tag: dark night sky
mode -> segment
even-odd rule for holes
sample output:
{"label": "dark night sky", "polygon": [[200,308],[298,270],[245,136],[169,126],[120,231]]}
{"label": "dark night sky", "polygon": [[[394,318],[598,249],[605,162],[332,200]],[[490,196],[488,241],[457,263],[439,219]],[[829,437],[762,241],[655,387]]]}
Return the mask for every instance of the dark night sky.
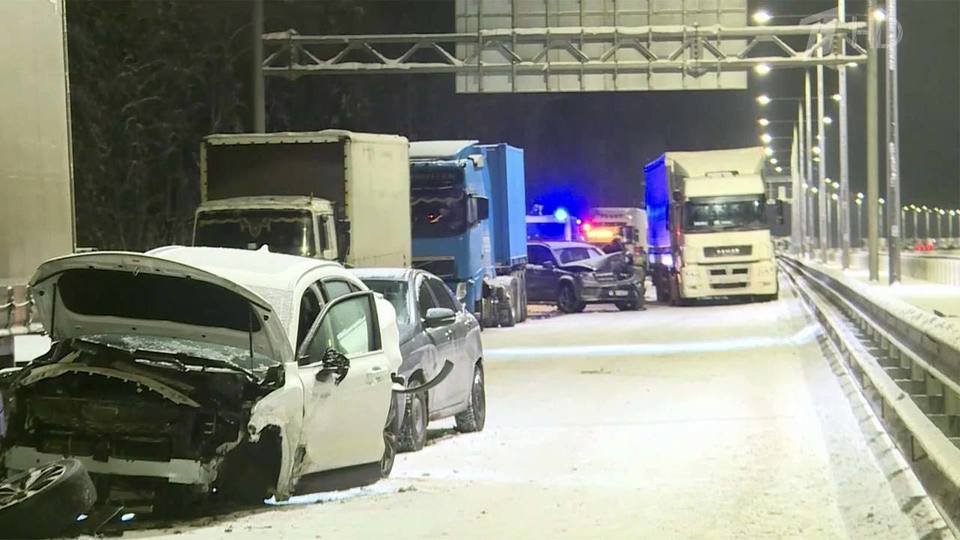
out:
{"label": "dark night sky", "polygon": [[[802,96],[802,70],[783,70],[764,77],[751,76],[749,91],[588,93],[497,95],[455,95],[451,76],[368,76],[354,81],[317,77],[294,82],[308,92],[312,85],[348,84],[358,93],[366,93],[371,104],[368,113],[333,126],[311,125],[308,113],[294,129],[331,127],[401,133],[414,140],[472,138],[487,142],[507,142],[526,149],[528,201],[561,202],[573,207],[600,205],[636,205],[642,203],[642,165],[666,150],[694,150],[759,144],[756,120],[762,115],[772,119],[795,119],[795,105],[779,102],[762,111],[753,98],[762,92],[774,96]],[[903,37],[900,49],[901,170],[904,202],[960,207],[960,36],[960,0],[899,0]],[[851,178],[853,192],[865,189],[864,94],[864,67],[849,69]],[[452,2],[397,1],[393,6],[405,6],[395,28],[381,29],[356,28],[348,31],[448,31],[452,29]],[[812,0],[750,0],[750,11],[762,7],[785,18],[774,20],[778,24],[793,24],[802,16],[835,7],[835,2]],[[837,179],[836,150],[828,151],[828,174]],[[836,74],[827,69],[826,95],[836,93]],[[865,2],[847,1],[848,14],[863,13]],[[775,136],[789,136],[792,128],[785,124],[773,127]],[[268,11],[268,31],[281,29],[274,20]],[[836,119],[836,103],[828,100],[828,114]],[[774,146],[786,149],[790,143],[784,139]],[[783,152],[780,161],[789,162],[789,153]],[[835,139],[836,123],[827,130]],[[267,86],[284,83],[270,80]]]}

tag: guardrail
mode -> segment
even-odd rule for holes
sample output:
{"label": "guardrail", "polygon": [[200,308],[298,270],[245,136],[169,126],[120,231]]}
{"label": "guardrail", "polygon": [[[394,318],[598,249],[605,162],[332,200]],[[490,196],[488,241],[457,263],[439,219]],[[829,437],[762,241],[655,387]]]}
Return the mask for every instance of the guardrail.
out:
{"label": "guardrail", "polygon": [[[846,284],[825,273],[788,258],[781,258],[788,275],[813,311],[855,377],[866,397],[922,484],[945,518],[953,524],[960,523],[960,380],[957,369],[960,354],[951,344],[940,342],[914,323],[888,311]],[[939,355],[949,349],[951,353],[943,357]]]}
{"label": "guardrail", "polygon": [[11,286],[0,288],[0,338],[9,336],[39,333],[44,330],[38,320],[30,288],[25,286]]}

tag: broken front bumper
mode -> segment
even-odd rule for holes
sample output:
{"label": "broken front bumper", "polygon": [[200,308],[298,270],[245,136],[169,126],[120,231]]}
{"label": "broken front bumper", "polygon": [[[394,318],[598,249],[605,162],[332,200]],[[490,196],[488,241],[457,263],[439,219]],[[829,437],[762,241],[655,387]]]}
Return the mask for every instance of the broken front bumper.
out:
{"label": "broken front bumper", "polygon": [[608,303],[637,301],[642,303],[644,295],[644,288],[641,281],[634,279],[611,283],[598,282],[590,283],[584,283],[581,289],[581,301],[588,303]]}
{"label": "broken front bumper", "polygon": [[[151,461],[108,458],[104,461],[96,460],[89,456],[70,456],[81,462],[90,474],[161,479],[174,484],[210,486],[216,478],[216,470],[213,464],[183,459],[172,459],[168,461]],[[63,459],[63,455],[40,452],[30,447],[16,446],[10,448],[5,455],[5,464],[9,472],[15,473],[58,460]]]}

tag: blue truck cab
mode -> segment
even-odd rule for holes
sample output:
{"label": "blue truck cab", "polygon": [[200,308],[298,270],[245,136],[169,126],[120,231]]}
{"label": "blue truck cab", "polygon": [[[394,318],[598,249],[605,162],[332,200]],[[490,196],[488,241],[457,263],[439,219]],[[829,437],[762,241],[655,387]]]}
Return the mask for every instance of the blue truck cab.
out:
{"label": "blue truck cab", "polygon": [[511,326],[526,317],[525,286],[526,242],[525,225],[525,193],[523,171],[523,151],[505,144],[480,145],[475,141],[424,141],[410,143],[411,206],[413,265],[440,276],[456,293],[458,297],[478,318],[484,326]]}

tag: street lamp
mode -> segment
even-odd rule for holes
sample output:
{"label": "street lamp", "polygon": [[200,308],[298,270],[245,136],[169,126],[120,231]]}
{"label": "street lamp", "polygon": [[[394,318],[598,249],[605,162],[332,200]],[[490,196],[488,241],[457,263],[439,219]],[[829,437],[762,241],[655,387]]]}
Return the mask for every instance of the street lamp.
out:
{"label": "street lamp", "polygon": [[778,163],[778,159],[774,157],[772,157],[769,159],[769,163],[773,165],[777,165]]}
{"label": "street lamp", "polygon": [[919,243],[918,218],[920,210],[915,204],[911,204],[908,209],[912,212],[913,230],[913,242],[915,246]]}
{"label": "street lamp", "polygon": [[774,152],[772,148],[768,146],[764,148],[764,152],[766,156],[771,157],[773,156]]}
{"label": "street lamp", "polygon": [[762,9],[755,12],[752,16],[753,21],[758,24],[765,24],[769,22],[773,18],[771,14],[766,10]]}
{"label": "street lamp", "polygon": [[925,234],[924,236],[925,240],[930,239],[930,210],[926,205],[921,206],[921,210],[924,214],[925,218],[925,228],[924,230]]}
{"label": "street lamp", "polygon": [[878,22],[883,22],[886,18],[886,14],[884,10],[880,8],[876,8],[872,13],[874,19]]}
{"label": "street lamp", "polygon": [[943,236],[942,220],[946,213],[945,209],[938,208],[936,209],[937,215],[937,240],[938,244],[942,240]]}
{"label": "street lamp", "polygon": [[840,94],[838,93],[836,94],[834,94],[831,96],[834,101],[836,102],[840,102],[842,98]]}
{"label": "street lamp", "polygon": [[754,67],[754,72],[761,76],[769,74],[772,69],[769,64],[762,63],[758,64]]}
{"label": "street lamp", "polygon": [[828,116],[825,116],[823,119],[824,124],[827,125],[831,125],[833,122],[832,118]]}
{"label": "street lamp", "polygon": [[879,221],[880,225],[879,228],[882,236],[886,234],[885,221],[885,198],[878,198],[879,208],[878,207],[879,214]]}
{"label": "street lamp", "polygon": [[776,166],[774,170],[778,173],[782,173],[783,171],[783,167],[779,166]]}
{"label": "street lamp", "polygon": [[761,106],[765,106],[769,104],[772,100],[770,97],[765,94],[762,94],[756,98],[756,100]]}
{"label": "street lamp", "polygon": [[768,144],[772,142],[773,141],[773,137],[768,133],[763,133],[760,137],[761,141],[766,144]]}
{"label": "street lamp", "polygon": [[758,124],[762,127],[766,127],[770,125],[770,121],[766,118],[759,118],[758,120]]}

